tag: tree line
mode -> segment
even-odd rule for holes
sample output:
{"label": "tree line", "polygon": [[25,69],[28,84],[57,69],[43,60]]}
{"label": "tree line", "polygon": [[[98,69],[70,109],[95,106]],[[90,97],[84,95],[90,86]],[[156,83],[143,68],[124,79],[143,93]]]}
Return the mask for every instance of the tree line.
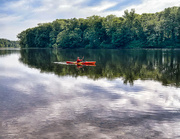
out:
{"label": "tree line", "polygon": [[180,7],[173,7],[171,8],[167,8],[161,12],[153,13],[149,13],[137,14],[133,8],[131,11],[125,10],[123,17],[118,17],[114,15],[109,15],[105,17],[98,16],[94,15],[85,19],[83,18],[75,19],[77,18],[67,19],[58,19],[50,23],[38,24],[38,27],[30,28],[24,31],[17,35],[19,39],[20,44],[22,48],[29,48],[33,47],[42,48],[150,48],[154,48],[161,47],[159,48],[170,47],[180,47]]}
{"label": "tree line", "polygon": [[12,41],[5,39],[0,39],[0,48],[16,48],[20,47],[19,43],[16,41]]}

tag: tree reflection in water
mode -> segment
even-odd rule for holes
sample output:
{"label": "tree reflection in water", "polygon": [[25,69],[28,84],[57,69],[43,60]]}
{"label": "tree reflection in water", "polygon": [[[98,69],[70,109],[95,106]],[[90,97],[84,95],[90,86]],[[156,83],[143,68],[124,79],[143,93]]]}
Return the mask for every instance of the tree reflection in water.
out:
{"label": "tree reflection in water", "polygon": [[[72,49],[68,50],[56,49],[21,49],[21,56],[20,61],[32,67],[40,69],[43,72],[52,72],[59,76],[63,76],[70,75],[74,77],[82,76],[86,76],[93,79],[105,78],[110,79],[122,78],[125,84],[130,83],[132,86],[134,81],[139,79],[144,80],[148,79],[149,80],[154,80],[162,82],[163,85],[172,85],[178,87],[180,86],[180,50],[147,50],[143,49],[135,50],[92,50],[82,49],[78,50]],[[79,70],[74,66],[69,66],[62,64],[53,64],[56,62],[75,61],[76,56],[85,56],[85,61],[96,61],[96,67],[84,67],[83,70]]]}

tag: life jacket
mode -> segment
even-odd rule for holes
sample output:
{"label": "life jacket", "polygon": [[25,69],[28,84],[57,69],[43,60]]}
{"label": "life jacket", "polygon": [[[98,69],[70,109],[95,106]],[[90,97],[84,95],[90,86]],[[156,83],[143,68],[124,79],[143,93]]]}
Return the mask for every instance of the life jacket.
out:
{"label": "life jacket", "polygon": [[81,59],[77,59],[77,63],[81,62],[83,60]]}

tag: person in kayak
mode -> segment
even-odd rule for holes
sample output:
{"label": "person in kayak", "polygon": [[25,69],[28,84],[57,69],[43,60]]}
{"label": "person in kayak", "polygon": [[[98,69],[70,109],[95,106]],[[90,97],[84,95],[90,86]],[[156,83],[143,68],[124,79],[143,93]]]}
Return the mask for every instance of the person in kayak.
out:
{"label": "person in kayak", "polygon": [[77,63],[83,62],[81,61],[84,59],[84,55],[82,59],[81,60],[78,56],[77,59]]}

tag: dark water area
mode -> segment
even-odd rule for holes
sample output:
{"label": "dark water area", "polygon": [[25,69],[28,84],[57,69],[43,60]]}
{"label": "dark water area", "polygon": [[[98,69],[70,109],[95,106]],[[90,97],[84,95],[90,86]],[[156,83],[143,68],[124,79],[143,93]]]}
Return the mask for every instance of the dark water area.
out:
{"label": "dark water area", "polygon": [[[66,138],[79,139],[79,138],[86,139],[98,138],[99,139],[116,139],[121,138],[134,139],[148,138],[152,139],[180,138],[180,50],[170,50],[166,49],[152,50],[148,49],[130,50],[78,50],[40,49],[24,49],[20,50],[0,50],[0,139],[9,138],[53,138],[62,139]],[[84,61],[96,61],[96,66],[87,66],[67,65],[65,61],[75,61],[77,57],[85,57]]]}

